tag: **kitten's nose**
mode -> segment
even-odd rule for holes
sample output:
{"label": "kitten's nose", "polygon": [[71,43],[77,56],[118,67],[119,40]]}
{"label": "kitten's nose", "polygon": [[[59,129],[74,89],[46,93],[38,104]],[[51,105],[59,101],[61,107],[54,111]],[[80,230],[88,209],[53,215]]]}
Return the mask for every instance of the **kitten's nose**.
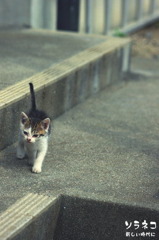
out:
{"label": "kitten's nose", "polygon": [[30,142],[31,142],[31,138],[27,138],[27,141]]}

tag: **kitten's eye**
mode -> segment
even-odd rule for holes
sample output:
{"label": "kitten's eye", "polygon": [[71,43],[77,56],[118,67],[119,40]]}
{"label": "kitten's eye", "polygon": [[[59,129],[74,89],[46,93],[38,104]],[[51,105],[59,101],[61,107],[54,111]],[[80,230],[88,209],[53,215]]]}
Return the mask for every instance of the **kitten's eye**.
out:
{"label": "kitten's eye", "polygon": [[38,134],[34,134],[33,137],[36,137],[34,138],[38,137]]}
{"label": "kitten's eye", "polygon": [[41,137],[45,135],[44,134],[40,134]]}
{"label": "kitten's eye", "polygon": [[28,132],[24,131],[23,133],[26,135],[28,135]]}

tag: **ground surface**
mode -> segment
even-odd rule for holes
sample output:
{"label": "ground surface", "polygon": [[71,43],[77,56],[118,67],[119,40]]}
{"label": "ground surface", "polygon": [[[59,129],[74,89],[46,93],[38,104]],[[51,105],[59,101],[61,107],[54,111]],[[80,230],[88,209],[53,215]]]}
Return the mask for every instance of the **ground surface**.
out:
{"label": "ground surface", "polygon": [[158,218],[159,204],[159,190],[158,186],[159,178],[159,118],[159,77],[153,72],[157,73],[159,68],[159,60],[154,53],[150,55],[146,58],[143,54],[145,50],[141,53],[134,53],[132,61],[133,65],[133,71],[137,68],[147,72],[147,67],[152,76],[151,78],[138,76],[138,78],[133,79],[131,75],[128,75],[125,82],[105,90],[74,108],[54,121],[54,126],[50,140],[48,153],[43,166],[43,172],[39,174],[32,174],[26,160],[17,160],[15,156],[16,146],[12,145],[0,153],[0,165],[1,169],[0,182],[1,182],[0,189],[1,194],[0,205],[0,213],[6,209],[18,199],[30,192],[42,193],[49,195],[57,196],[61,193],[89,199],[94,199],[106,202],[117,203],[127,205],[144,207],[156,211],[156,219]]}
{"label": "ground surface", "polygon": [[132,40],[132,50],[131,67],[131,71],[140,74],[147,76],[151,79],[151,77],[159,77],[159,25],[158,23],[156,24],[148,27],[130,36]]}
{"label": "ground surface", "polygon": [[2,31],[1,29],[0,34],[0,71],[1,75],[0,80],[0,90],[27,78],[46,69],[53,65],[57,64],[74,55],[75,55],[84,50],[100,43],[106,40],[105,38],[95,37],[86,37],[81,35],[75,34],[70,35],[66,33],[64,34],[55,32],[43,31],[45,32],[40,31],[24,30]]}
{"label": "ground surface", "polygon": [[132,50],[133,56],[137,56],[146,58],[147,59],[159,59],[159,23],[157,23],[155,24],[145,28],[130,36],[133,42]]}
{"label": "ground surface", "polygon": [[43,167],[43,172],[39,175],[31,173],[30,168],[27,164],[26,160],[17,160],[15,156],[15,146],[11,146],[0,153],[1,173],[0,179],[1,185],[1,195],[0,212],[5,209],[18,198],[31,191],[56,195],[60,193],[74,194],[103,200],[135,205],[140,205],[151,208],[158,209],[159,193],[158,185],[159,177],[158,157],[159,155],[158,145],[159,137],[159,96],[158,91],[159,87],[159,83],[158,79],[147,80],[143,79],[138,82],[134,81],[126,83],[102,92],[95,97],[90,99],[83,104],[79,105],[54,121],[54,129],[50,141],[49,151]]}

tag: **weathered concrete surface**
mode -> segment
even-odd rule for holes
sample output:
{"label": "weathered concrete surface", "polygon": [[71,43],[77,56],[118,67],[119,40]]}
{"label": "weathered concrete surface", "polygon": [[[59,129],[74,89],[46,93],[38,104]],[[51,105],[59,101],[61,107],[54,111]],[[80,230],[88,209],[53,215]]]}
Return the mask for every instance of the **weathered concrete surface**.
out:
{"label": "weathered concrete surface", "polygon": [[[156,221],[159,225],[159,192],[158,188],[159,176],[158,158],[159,154],[158,146],[159,138],[158,134],[159,128],[159,95],[158,91],[159,87],[159,80],[155,79],[136,79],[136,81],[128,81],[103,91],[90,99],[74,108],[54,121],[54,127],[50,140],[48,153],[43,166],[43,172],[38,175],[31,173],[30,168],[27,164],[26,160],[21,161],[16,159],[15,154],[15,144],[0,153],[0,162],[1,166],[0,171],[0,191],[1,195],[0,202],[0,211],[2,212],[19,198],[30,192],[34,192],[49,195],[58,196],[61,194],[75,197],[76,200],[71,200],[65,199],[62,206],[63,208],[64,221],[58,220],[61,224],[66,223],[66,217],[70,220],[68,230],[72,227],[72,237],[70,232],[66,234],[67,228],[61,225],[61,235],[67,237],[61,239],[78,239],[79,234],[89,226],[89,231],[84,233],[83,239],[92,239],[92,234],[90,226],[92,220],[93,226],[97,226],[99,231],[98,219],[105,219],[105,229],[101,230],[103,234],[100,239],[125,239],[125,221],[143,220],[152,221]],[[86,204],[89,208],[83,207],[80,213],[80,206],[84,206],[84,201],[81,203],[76,197],[92,201]],[[77,222],[78,226],[73,224],[75,216],[79,217]],[[112,232],[116,231],[117,238],[112,238]],[[156,235],[156,239],[159,239],[158,230],[157,226]],[[121,224],[121,220],[123,229],[117,228]],[[95,239],[99,239],[96,231]],[[77,214],[72,209],[78,209]],[[84,215],[87,217],[91,213],[90,218],[85,218]],[[85,224],[82,229],[82,220]],[[58,228],[57,235],[60,238]],[[108,206],[107,211],[103,210]],[[93,204],[93,200],[98,201]],[[101,217],[97,214],[101,212]],[[71,202],[73,206],[71,210]]]}
{"label": "weathered concrete surface", "polygon": [[[1,78],[0,83],[7,83],[8,87],[0,90],[0,129],[5,128],[5,133],[1,135],[0,150],[15,142],[14,138],[7,138],[11,135],[17,138],[18,132],[20,111],[26,111],[30,108],[30,95],[28,82],[33,82],[36,93],[36,97],[39,107],[48,111],[50,118],[53,119],[84,100],[88,97],[113,83],[121,80],[123,67],[123,50],[129,46],[129,39],[96,37],[84,35],[72,34],[56,33],[45,31],[6,31],[0,36],[1,46],[5,46],[2,52],[3,59],[0,65]],[[8,64],[2,65],[8,58]],[[13,128],[13,122],[15,127]]]}
{"label": "weathered concrete surface", "polygon": [[30,193],[25,196],[17,201],[12,205],[5,211],[0,216],[0,240],[5,240],[10,239],[19,240],[23,239],[24,240],[32,239],[37,240],[43,239],[52,240],[53,238],[55,228],[60,208],[60,201],[58,198],[51,196],[47,196],[36,194]]}
{"label": "weathered concrete surface", "polygon": [[145,75],[145,76],[150,77],[159,77],[159,59],[155,58],[152,58],[150,59],[139,56],[135,56],[131,58],[131,71],[134,72]]}
{"label": "weathered concrete surface", "polygon": [[19,30],[15,30],[9,29],[10,30],[0,31],[0,70],[1,74],[0,83],[0,90],[17,82],[25,79],[37,73],[42,71],[47,68],[60,62],[88,48],[98,44],[105,41],[107,38],[99,37],[91,37],[87,35],[88,37],[77,34],[61,33],[50,31],[41,30],[37,31],[33,30],[27,30],[23,29]]}
{"label": "weathered concrete surface", "polygon": [[[71,240],[78,239],[76,240],[87,239],[97,239],[108,240],[112,239],[115,240],[138,239],[143,239],[137,237],[139,231],[143,232],[141,226],[144,218],[149,225],[153,218],[158,223],[158,218],[156,212],[149,209],[141,208],[121,204],[111,203],[113,202],[96,201],[89,199],[80,198],[74,197],[64,196],[62,200],[61,210],[59,216],[56,229],[53,240]],[[138,219],[140,226],[141,229],[138,231],[133,231],[134,219]],[[154,239],[158,239],[157,230],[153,230],[150,234],[152,233],[155,237]],[[133,225],[126,231],[125,221]],[[131,238],[131,234],[135,237]],[[145,234],[148,232],[146,229]],[[147,237],[146,239],[152,239]]]}

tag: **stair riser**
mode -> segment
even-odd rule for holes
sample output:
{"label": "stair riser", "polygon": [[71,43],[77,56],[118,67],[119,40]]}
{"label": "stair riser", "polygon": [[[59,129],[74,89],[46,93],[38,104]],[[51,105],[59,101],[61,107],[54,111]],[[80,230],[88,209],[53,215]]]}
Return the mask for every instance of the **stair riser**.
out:
{"label": "stair riser", "polygon": [[[93,94],[95,94],[109,85],[121,80],[122,76],[123,47],[123,46],[109,52],[104,51],[96,54],[93,51],[94,56],[87,60],[87,55],[83,53],[82,58],[84,58],[84,64],[80,59],[78,64],[73,64],[73,58],[68,59],[68,63],[66,60],[58,65],[47,70],[17,84],[17,88],[13,89],[18,92],[10,103],[9,101],[5,104],[3,104],[3,97],[0,112],[0,127],[5,130],[2,132],[0,144],[0,150],[17,141],[20,115],[21,111],[27,111],[30,106],[30,96],[28,83],[31,81],[35,84],[36,97],[39,108],[46,111],[52,119],[58,116],[84,100]],[[8,93],[12,91],[9,87]],[[20,92],[22,96],[18,96]],[[74,59],[79,59],[76,56]]]}

